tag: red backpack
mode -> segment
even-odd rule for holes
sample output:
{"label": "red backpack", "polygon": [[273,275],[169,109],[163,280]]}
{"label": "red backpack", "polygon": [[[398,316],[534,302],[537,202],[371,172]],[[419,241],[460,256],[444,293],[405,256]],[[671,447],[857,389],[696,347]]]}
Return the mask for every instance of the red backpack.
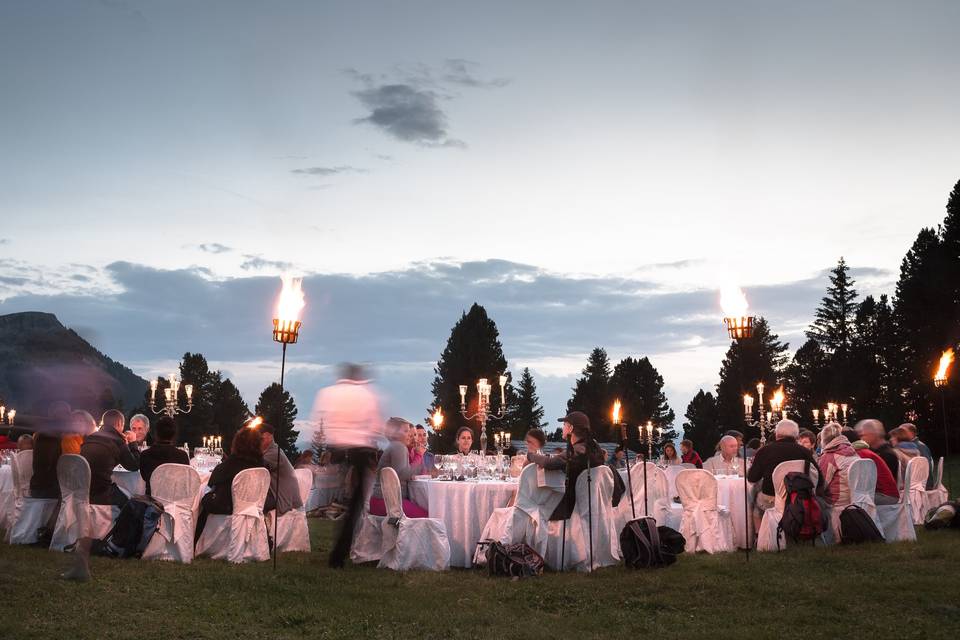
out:
{"label": "red backpack", "polygon": [[777,544],[779,550],[781,534],[797,543],[808,540],[815,544],[815,539],[822,534],[827,525],[827,515],[821,508],[815,494],[815,486],[809,475],[810,462],[806,460],[803,472],[789,472],[784,479],[784,483],[787,495],[783,513],[777,528]]}

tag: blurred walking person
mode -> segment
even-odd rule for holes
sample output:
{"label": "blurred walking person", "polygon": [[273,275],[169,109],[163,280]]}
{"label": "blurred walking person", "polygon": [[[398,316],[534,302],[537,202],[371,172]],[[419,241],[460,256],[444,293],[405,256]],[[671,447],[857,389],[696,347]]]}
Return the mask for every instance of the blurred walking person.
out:
{"label": "blurred walking person", "polygon": [[341,368],[341,377],[335,384],[318,391],[311,418],[316,425],[322,420],[327,441],[330,447],[343,452],[350,470],[351,484],[349,488],[350,498],[348,509],[329,557],[329,565],[333,568],[343,568],[352,543],[355,524],[362,511],[372,483],[372,474],[376,464],[376,450],[382,438],[383,423],[377,395],[361,366],[354,364],[343,364]]}

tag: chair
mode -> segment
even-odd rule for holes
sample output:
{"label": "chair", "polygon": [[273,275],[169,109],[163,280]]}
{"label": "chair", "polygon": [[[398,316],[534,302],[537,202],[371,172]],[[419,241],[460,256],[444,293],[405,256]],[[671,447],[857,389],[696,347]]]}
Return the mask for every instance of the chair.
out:
{"label": "chair", "polygon": [[683,508],[683,513],[680,530],[686,541],[685,551],[690,552],[704,551],[711,553],[734,551],[733,527],[729,511],[726,507],[717,504],[718,489],[716,478],[708,471],[700,469],[686,469],[677,475],[676,484]]}
{"label": "chair", "polygon": [[544,557],[547,547],[549,516],[563,497],[562,493],[549,488],[538,486],[537,465],[527,464],[519,474],[517,497],[514,506],[494,509],[483,530],[479,540],[494,540],[504,544],[525,543]]}
{"label": "chair", "polygon": [[12,526],[13,516],[16,494],[14,488],[13,469],[10,465],[6,467],[0,467],[0,529],[6,531]]}
{"label": "chair", "polygon": [[[647,462],[634,465],[629,476],[633,489],[633,506],[631,506],[631,488],[627,487],[616,509],[617,530],[621,531],[630,520],[645,516],[645,505],[650,516],[654,517],[658,526],[668,526],[672,528],[679,529],[682,512],[678,508],[676,515],[672,507],[672,502],[669,495],[669,484],[665,472],[653,463]],[[645,503],[644,488],[644,464],[646,468],[646,483],[649,490],[649,502]]]}
{"label": "chair", "polygon": [[33,456],[33,450],[20,451],[14,458],[12,463],[15,498],[12,523],[8,532],[8,543],[13,544],[32,544],[38,541],[37,530],[47,524],[51,519],[59,503],[58,499],[45,499],[29,497],[29,487],[33,472],[32,464]]}
{"label": "chair", "polygon": [[[194,533],[195,529],[194,506],[200,493],[201,483],[199,473],[189,465],[166,463],[156,467],[151,476],[151,496],[165,507],[159,527],[149,543],[143,555],[143,559],[172,561],[191,564],[194,554]],[[209,518],[207,526],[211,526]]]}
{"label": "chair", "polygon": [[[369,512],[369,504],[374,484],[372,472],[366,472],[363,481],[365,486],[360,489],[364,491],[363,510],[358,519],[353,540],[351,545],[350,556],[351,561],[356,564],[360,563],[377,561],[381,560],[383,542],[382,537],[382,525],[387,517],[374,515]],[[348,477],[352,474],[353,469],[347,472]]]}
{"label": "chair", "polygon": [[264,561],[269,559],[270,553],[266,527],[264,520],[263,507],[270,484],[270,472],[265,468],[252,468],[244,470],[237,474],[232,483],[233,510],[231,515],[212,514],[208,516],[204,529],[197,543],[195,554],[199,556],[207,555],[215,559],[225,559],[234,563],[249,561]]}
{"label": "chair", "polygon": [[[881,531],[887,542],[904,541],[916,541],[916,534],[913,524],[913,515],[911,509],[911,498],[910,491],[905,488],[900,494],[900,499],[898,503],[891,505],[876,505],[878,518]],[[919,460],[923,460],[925,465],[927,460],[920,458],[913,458],[906,465],[905,477],[912,477],[913,470],[912,466]]]}
{"label": "chair", "polygon": [[847,506],[856,505],[863,509],[874,521],[878,528],[882,530],[877,514],[877,509],[874,499],[876,489],[877,469],[872,460],[864,459],[857,459],[847,469],[850,498],[849,504],[834,504],[830,511],[831,526],[828,542],[837,543],[841,541],[840,528],[840,515]]}
{"label": "chair", "polygon": [[[805,460],[792,460],[778,464],[773,473],[772,478],[775,490],[775,502],[774,507],[765,511],[758,530],[756,547],[757,551],[775,551],[779,549],[778,542],[778,533],[777,529],[786,503],[786,491],[784,480],[787,474],[791,472],[804,472]],[[819,477],[819,473],[816,467],[811,464],[810,477],[815,486]],[[786,539],[780,541],[780,546],[786,546]]]}
{"label": "chair", "polygon": [[[940,457],[938,462],[935,465],[935,470],[936,481],[933,489],[925,491],[924,498],[924,511],[926,512],[939,506],[949,500],[948,490],[943,483],[943,476],[944,458]],[[931,474],[935,471],[931,470]]]}
{"label": "chair", "polygon": [[581,473],[577,480],[575,509],[569,520],[565,542],[563,531],[563,521],[549,522],[547,554],[544,561],[552,568],[563,570],[575,569],[579,571],[591,571],[590,554],[590,531],[593,530],[593,568],[618,564],[621,556],[617,526],[617,514],[612,505],[613,481],[612,472],[609,467],[602,465],[590,469],[592,499],[588,500],[587,472]]}
{"label": "chair", "polygon": [[61,494],[61,504],[50,546],[50,550],[63,551],[67,547],[74,545],[78,539],[86,537],[102,540],[110,531],[116,514],[112,505],[94,505],[89,502],[91,473],[87,460],[80,455],[66,454],[60,457],[57,464],[57,473]]}
{"label": "chair", "polygon": [[[278,516],[277,523],[278,534],[274,536],[277,552],[296,552],[300,551],[309,553],[311,551],[310,538],[306,515],[306,503],[309,497],[313,482],[313,472],[308,469],[296,469],[295,474],[298,480],[301,503],[301,507],[290,510]],[[268,531],[272,531],[273,519],[268,516],[267,521]]]}
{"label": "chair", "polygon": [[924,502],[926,494],[926,485],[930,472],[928,460],[922,456],[917,456],[909,461],[905,472],[904,493],[909,493],[910,508],[913,524],[922,526],[924,519]]}
{"label": "chair", "polygon": [[381,525],[383,544],[382,555],[377,567],[403,571],[415,569],[438,570],[448,570],[450,565],[450,548],[444,524],[441,520],[430,518],[408,518],[403,514],[401,485],[396,471],[388,466],[380,469],[380,483],[386,507],[387,515]]}

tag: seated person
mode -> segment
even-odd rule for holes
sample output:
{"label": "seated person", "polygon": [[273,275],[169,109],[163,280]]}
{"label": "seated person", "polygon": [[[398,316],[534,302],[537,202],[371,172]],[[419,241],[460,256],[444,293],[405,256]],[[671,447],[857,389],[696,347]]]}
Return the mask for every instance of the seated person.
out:
{"label": "seated person", "polygon": [[301,452],[297,458],[296,462],[294,464],[294,470],[304,468],[316,473],[318,467],[314,462],[314,453],[310,448]]}
{"label": "seated person", "polygon": [[90,503],[98,505],[111,505],[122,507],[128,500],[127,496],[115,485],[112,479],[113,470],[118,464],[130,471],[138,471],[140,462],[140,453],[135,443],[135,433],[123,431],[125,420],[123,414],[116,410],[109,410],[101,417],[101,428],[84,439],[80,453],[87,461],[91,470]]}
{"label": "seated person", "polygon": [[[755,518],[758,529],[764,511],[774,506],[775,491],[772,477],[775,467],[783,462],[794,460],[810,462],[812,468],[817,468],[811,452],[797,442],[799,427],[796,422],[786,419],[779,422],[774,429],[775,441],[760,448],[755,455],[752,466],[748,469],[747,480],[753,483],[760,483],[760,489],[756,492],[755,505]],[[818,473],[817,492],[822,494],[823,474]]]}
{"label": "seated person", "polygon": [[817,457],[816,449],[817,445],[817,437],[811,430],[804,429],[799,432],[798,443],[812,453],[815,460]]}
{"label": "seated person", "polygon": [[432,452],[428,451],[428,435],[424,425],[417,424],[415,430],[415,450],[422,463],[424,470],[431,473],[436,470],[434,456]]}
{"label": "seated person", "polygon": [[164,416],[159,419],[154,427],[153,445],[143,451],[140,455],[140,472],[146,486],[146,495],[151,495],[151,484],[150,479],[155,469],[163,464],[172,463],[186,465],[190,464],[189,455],[182,449],[175,446],[177,431],[175,421],[168,416]]}
{"label": "seated person", "polygon": [[464,426],[457,431],[456,439],[457,453],[464,455],[470,455],[473,443],[473,432],[471,428]]}
{"label": "seated person", "polygon": [[875,453],[869,447],[865,442],[857,438],[857,432],[852,429],[844,429],[842,433],[851,442],[854,449],[860,458],[871,460],[875,465],[877,473],[877,481],[874,499],[876,505],[891,505],[899,502],[899,493],[897,484],[885,462]]}
{"label": "seated person", "polygon": [[682,457],[681,455],[682,463],[694,464],[696,468],[702,468],[703,466],[702,460],[699,454],[694,449],[692,441],[687,439],[683,439],[680,444]]}
{"label": "seated person", "polygon": [[622,445],[618,445],[613,454],[607,461],[608,466],[615,472],[619,469],[626,467],[626,448]]}
{"label": "seated person", "polygon": [[672,442],[668,442],[663,447],[663,462],[667,465],[678,465],[683,462],[677,452],[676,448]]}
{"label": "seated person", "polygon": [[16,444],[16,450],[18,451],[33,450],[33,438],[28,434],[23,434],[17,439]]}
{"label": "seated person", "polygon": [[851,501],[851,497],[849,485],[849,470],[851,465],[860,458],[846,437],[842,433],[840,425],[832,422],[824,426],[820,433],[821,454],[818,460],[818,465],[823,475],[825,491],[824,498],[829,504],[849,505]]}
{"label": "seated person", "polygon": [[889,431],[889,439],[891,444],[900,464],[905,467],[910,460],[915,457],[921,456],[920,450],[916,443],[912,441],[910,432],[902,426]]}
{"label": "seated person", "polygon": [[743,458],[738,455],[738,443],[736,437],[729,435],[724,435],[719,442],[719,452],[704,462],[702,468],[716,475],[737,475],[743,472],[744,464]]}
{"label": "seated person", "polygon": [[93,433],[97,430],[97,422],[89,412],[82,410],[75,410],[71,412],[70,423],[70,430],[61,437],[61,454],[80,454],[81,447],[84,439]]}
{"label": "seated person", "polygon": [[760,440],[757,438],[751,438],[747,443],[746,457],[751,461],[755,455],[757,450],[760,448],[761,444]]}
{"label": "seated person", "polygon": [[30,480],[30,497],[45,499],[60,498],[60,489],[56,471],[57,463],[61,454],[61,438],[63,434],[69,431],[70,419],[70,406],[64,402],[59,401],[51,403],[48,409],[48,419],[37,431],[33,436],[33,474]]}
{"label": "seated person", "polygon": [[[277,444],[274,439],[274,427],[266,422],[260,424],[262,454],[264,463],[271,473],[271,485],[264,508],[265,513],[277,508],[279,514],[283,514],[291,510],[299,508],[303,505],[300,494],[299,482],[295,474],[294,469],[286,455],[281,453]],[[277,480],[279,475],[279,495],[277,491]],[[279,459],[279,474],[276,471]]]}
{"label": "seated person", "polygon": [[860,439],[864,441],[872,451],[880,457],[886,464],[893,478],[899,479],[899,458],[894,449],[887,440],[885,428],[881,420],[871,419],[866,419],[858,422],[854,429],[860,434]]}
{"label": "seated person", "polygon": [[900,424],[900,428],[904,429],[904,436],[907,441],[914,443],[917,447],[920,454],[927,459],[930,471],[926,487],[927,491],[935,488],[937,480],[933,472],[934,468],[934,462],[930,448],[917,437],[917,427],[911,423]]}
{"label": "seated person", "polygon": [[232,496],[232,482],[241,471],[254,468],[265,468],[262,447],[262,435],[256,423],[251,423],[255,426],[248,426],[238,430],[232,440],[230,452],[213,470],[207,484],[212,489],[201,498],[194,539],[198,540],[204,528],[207,517],[211,514],[230,515],[233,509]]}
{"label": "seated person", "polygon": [[427,510],[409,499],[408,481],[416,475],[423,472],[422,464],[410,466],[407,444],[412,424],[401,418],[392,417],[386,423],[385,434],[389,440],[388,446],[381,457],[377,469],[377,475],[370,501],[369,510],[372,515],[385,516],[387,513],[380,482],[379,470],[388,467],[395,469],[400,481],[403,513],[408,517],[415,518],[429,517]]}
{"label": "seated person", "polygon": [[141,451],[143,451],[153,439],[149,439],[150,425],[149,418],[143,414],[136,414],[130,418],[129,425],[129,430],[135,434],[135,441]]}

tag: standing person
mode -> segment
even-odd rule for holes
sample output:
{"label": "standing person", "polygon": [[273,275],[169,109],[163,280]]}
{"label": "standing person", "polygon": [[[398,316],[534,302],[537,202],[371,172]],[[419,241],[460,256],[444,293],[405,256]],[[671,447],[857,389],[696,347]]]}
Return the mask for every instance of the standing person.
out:
{"label": "standing person", "polygon": [[312,418],[317,425],[322,419],[329,446],[344,453],[351,472],[347,474],[351,479],[351,485],[348,489],[350,497],[348,508],[329,558],[329,565],[333,568],[342,568],[349,553],[356,521],[363,510],[363,504],[372,483],[371,470],[376,459],[376,449],[381,440],[382,422],[377,395],[359,365],[346,364],[341,366],[341,378],[333,385],[318,392],[314,406]]}
{"label": "standing person", "polygon": [[97,505],[113,505],[122,508],[129,499],[113,482],[111,473],[118,464],[130,471],[139,471],[140,453],[135,441],[135,433],[123,431],[125,420],[123,414],[116,410],[109,410],[102,415],[100,430],[85,438],[80,453],[87,461],[91,469],[90,503]]}
{"label": "standing person", "polygon": [[[140,458],[140,473],[145,482],[146,495],[151,496],[151,477],[155,469],[163,464],[169,463],[189,465],[189,457],[186,451],[174,445],[176,440],[177,428],[173,419],[165,415],[158,420],[154,427],[154,444],[142,452]],[[137,433],[132,428],[130,432]]]}
{"label": "standing person", "polygon": [[699,469],[703,468],[703,463],[699,454],[695,451],[691,440],[685,439],[680,443],[682,458],[681,456],[682,463],[693,464]]}

